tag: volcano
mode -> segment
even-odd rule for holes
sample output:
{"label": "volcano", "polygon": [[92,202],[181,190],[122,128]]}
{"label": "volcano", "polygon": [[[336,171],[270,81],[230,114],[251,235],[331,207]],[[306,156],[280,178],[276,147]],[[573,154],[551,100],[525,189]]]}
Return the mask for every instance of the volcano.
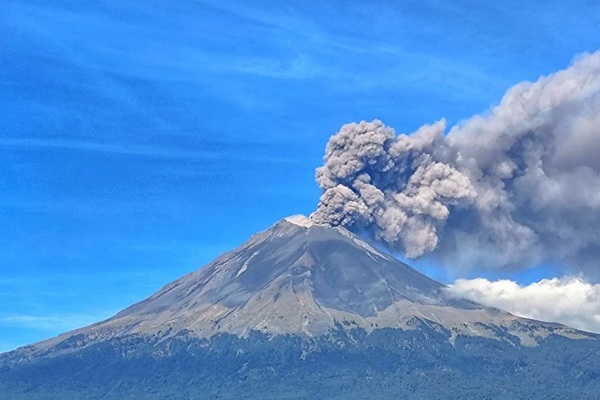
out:
{"label": "volcano", "polygon": [[473,398],[547,398],[547,394],[593,398],[600,387],[597,379],[600,349],[598,336],[557,324],[527,319],[451,296],[445,286],[379,250],[345,228],[316,225],[303,215],[284,219],[201,268],[168,284],[148,298],[127,308],[109,319],[0,356],[0,384],[7,399],[75,399],[260,398],[387,398],[408,395],[412,398]]}

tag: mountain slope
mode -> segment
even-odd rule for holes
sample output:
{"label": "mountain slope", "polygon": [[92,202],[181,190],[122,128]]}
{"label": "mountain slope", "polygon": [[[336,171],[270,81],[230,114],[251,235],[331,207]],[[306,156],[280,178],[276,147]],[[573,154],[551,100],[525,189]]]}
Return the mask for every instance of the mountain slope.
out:
{"label": "mountain slope", "polygon": [[368,332],[383,327],[414,329],[416,320],[450,331],[452,341],[458,334],[495,338],[532,346],[550,333],[581,338],[589,336],[561,325],[519,318],[499,310],[487,308],[465,300],[457,300],[447,296],[444,286],[390,256],[375,249],[345,228],[313,225],[304,216],[295,216],[280,221],[267,230],[254,236],[241,246],[219,257],[208,265],[169,284],[147,299],[128,308],[106,321],[68,333],[29,348],[29,352],[48,351],[77,335],[82,346],[133,334],[149,336],[172,337],[184,331],[193,337],[206,338],[219,333],[227,333],[244,336],[253,331],[274,334],[321,335],[336,327],[336,323],[363,328]]}
{"label": "mountain slope", "polygon": [[[595,398],[598,389],[600,342],[597,336],[556,324],[520,318],[505,312],[448,296],[444,286],[376,249],[343,228],[313,225],[303,216],[284,219],[204,267],[169,284],[150,297],[122,311],[110,319],[0,356],[0,385],[6,399],[127,399],[329,398],[350,399],[407,396],[414,398],[548,398],[548,394],[560,397]],[[539,391],[539,384],[547,385],[549,391]]]}

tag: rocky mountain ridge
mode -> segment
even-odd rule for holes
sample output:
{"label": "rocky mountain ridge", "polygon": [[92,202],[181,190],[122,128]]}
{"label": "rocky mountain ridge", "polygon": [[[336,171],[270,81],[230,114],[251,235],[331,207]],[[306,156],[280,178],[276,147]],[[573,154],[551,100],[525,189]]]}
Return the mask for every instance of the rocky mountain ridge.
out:
{"label": "rocky mountain ridge", "polygon": [[305,217],[296,216],[279,222],[204,267],[170,283],[150,297],[127,308],[108,320],[0,355],[0,391],[2,400],[205,400],[281,398],[290,399],[324,398],[343,400],[404,398],[487,399],[536,399],[561,398],[596,399],[600,386],[600,337],[560,325],[520,318],[505,312],[448,296],[444,286],[375,248],[347,230],[311,224]]}
{"label": "rocky mountain ridge", "polygon": [[105,341],[132,335],[165,339],[180,335],[201,339],[224,333],[244,337],[253,331],[271,335],[298,335],[309,338],[318,336],[339,328],[349,329],[360,328],[368,333],[381,328],[412,330],[424,324],[446,334],[451,343],[460,335],[489,338],[532,347],[549,335],[558,335],[574,339],[589,338],[589,334],[557,324],[520,318],[503,311],[484,307],[469,301],[452,298],[445,290],[444,285],[429,278],[407,265],[376,249],[343,227],[332,227],[312,224],[305,216],[293,216],[280,221],[268,229],[253,236],[241,246],[222,255],[204,267],[170,283],[148,298],[123,310],[108,320],[64,334],[51,339],[16,351],[24,358],[68,353]]}

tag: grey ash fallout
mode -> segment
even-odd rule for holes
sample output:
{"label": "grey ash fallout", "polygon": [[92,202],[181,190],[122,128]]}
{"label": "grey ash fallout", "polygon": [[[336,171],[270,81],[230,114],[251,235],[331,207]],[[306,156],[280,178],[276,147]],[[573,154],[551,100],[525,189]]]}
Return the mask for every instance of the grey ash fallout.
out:
{"label": "grey ash fallout", "polygon": [[570,67],[532,82],[519,83],[508,90],[499,104],[484,114],[474,116],[448,129],[444,120],[423,126],[411,134],[399,134],[379,120],[344,125],[328,142],[323,165],[316,170],[316,181],[323,190],[318,206],[310,218],[316,223],[344,226],[354,231],[363,232],[392,249],[413,258],[429,254],[445,264],[459,265],[463,268],[524,268],[544,263],[558,263],[568,270],[583,270],[592,274],[600,248],[600,88],[600,52],[578,56]]}

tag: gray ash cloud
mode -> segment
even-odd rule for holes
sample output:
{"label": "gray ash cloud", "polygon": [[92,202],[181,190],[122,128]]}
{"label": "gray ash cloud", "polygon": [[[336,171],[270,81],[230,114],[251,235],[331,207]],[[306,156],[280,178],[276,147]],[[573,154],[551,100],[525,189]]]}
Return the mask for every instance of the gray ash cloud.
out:
{"label": "gray ash cloud", "polygon": [[310,216],[314,222],[342,226],[369,234],[375,239],[412,258],[431,254],[445,262],[465,268],[476,267],[490,268],[525,267],[545,262],[559,262],[573,267],[588,268],[597,262],[596,257],[600,252],[600,52],[581,56],[568,68],[533,82],[523,82],[509,89],[500,104],[487,113],[475,116],[447,130],[444,120],[423,127],[411,134],[398,134],[378,120],[344,125],[328,142],[323,165],[317,169],[316,179],[323,192],[316,211]]}

